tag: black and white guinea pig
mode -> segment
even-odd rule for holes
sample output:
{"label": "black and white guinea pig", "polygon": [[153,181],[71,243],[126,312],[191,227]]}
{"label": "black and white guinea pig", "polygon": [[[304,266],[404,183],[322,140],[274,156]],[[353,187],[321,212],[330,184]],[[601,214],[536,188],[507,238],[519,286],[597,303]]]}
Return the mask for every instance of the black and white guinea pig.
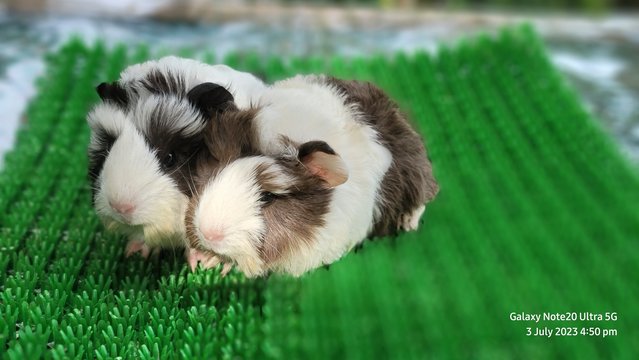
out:
{"label": "black and white guinea pig", "polygon": [[232,109],[216,115],[216,119],[208,124],[205,139],[213,161],[197,171],[207,174],[209,178],[192,199],[186,217],[187,235],[192,246],[213,252],[225,262],[234,264],[247,276],[260,276],[270,271],[290,273],[296,276],[322,265],[332,263],[369,236],[379,236],[417,229],[425,204],[434,198],[439,189],[421,138],[411,127],[396,105],[381,89],[367,82],[347,81],[323,76],[299,76],[278,82],[264,92],[256,109]]}
{"label": "black and white guinea pig", "polygon": [[208,65],[189,59],[166,57],[161,59],[131,66],[124,70],[117,82],[100,84],[96,90],[103,101],[95,106],[86,117],[92,133],[88,149],[90,182],[93,189],[93,200],[96,211],[107,227],[129,235],[126,255],[139,251],[146,257],[151,248],[186,246],[184,219],[189,197],[193,191],[193,165],[205,156],[202,131],[216,112],[223,111],[229,100],[234,98],[239,108],[249,108],[265,87],[263,82],[250,74],[237,71],[223,65]]}

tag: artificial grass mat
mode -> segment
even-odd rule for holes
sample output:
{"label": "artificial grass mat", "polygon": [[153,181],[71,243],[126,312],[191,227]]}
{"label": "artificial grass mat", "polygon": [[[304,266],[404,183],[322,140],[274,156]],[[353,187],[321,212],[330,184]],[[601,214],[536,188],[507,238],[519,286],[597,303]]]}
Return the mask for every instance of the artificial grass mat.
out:
{"label": "artificial grass mat", "polygon": [[[478,37],[441,50],[435,57],[423,53],[361,59],[296,59],[289,61],[248,55],[227,57],[226,62],[234,67],[264,75],[270,81],[298,73],[325,72],[341,77],[373,80],[391,94],[411,116],[427,143],[441,189],[438,199],[428,206],[421,230],[391,239],[376,239],[335,264],[298,279],[276,276],[251,281],[234,272],[222,279],[218,270],[189,272],[180,252],[165,251],[157,261],[123,257],[125,239],[104,232],[92,210],[85,154],[89,134],[84,114],[98,99],[93,89],[98,82],[116,79],[123,66],[148,59],[148,49],[105,48],[72,41],[47,58],[47,71],[39,83],[39,94],[30,104],[14,150],[7,155],[0,181],[0,352],[6,359],[63,358],[303,358],[307,359],[434,358],[512,359],[531,358],[636,358],[639,353],[638,265],[639,183],[636,171],[623,160],[549,62],[539,38],[529,28],[506,30],[495,38]],[[618,312],[618,321],[570,321],[512,322],[510,312]],[[526,326],[617,329],[617,336],[526,337]]]}

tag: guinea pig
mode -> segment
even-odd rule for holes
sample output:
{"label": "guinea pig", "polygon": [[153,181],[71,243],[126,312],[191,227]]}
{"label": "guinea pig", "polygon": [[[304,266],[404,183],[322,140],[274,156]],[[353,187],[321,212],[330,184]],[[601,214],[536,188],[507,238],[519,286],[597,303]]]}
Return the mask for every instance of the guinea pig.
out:
{"label": "guinea pig", "polygon": [[[145,258],[153,248],[182,247],[186,245],[184,218],[189,198],[193,194],[194,166],[199,161],[207,161],[202,132],[209,120],[235,99],[236,106],[248,108],[265,87],[264,83],[250,74],[237,71],[223,65],[206,65],[193,60],[167,56],[159,60],[131,66],[123,71],[119,80],[110,84],[102,83],[96,89],[102,101],[89,112],[87,118],[91,133],[88,149],[90,183],[92,187],[94,208],[108,229],[115,230],[130,236],[125,255],[140,251]],[[189,256],[199,255],[186,251]]]}
{"label": "guinea pig", "polygon": [[213,160],[197,170],[208,177],[191,200],[186,217],[187,235],[191,246],[215,253],[224,262],[235,265],[248,277],[263,275],[270,271],[287,273],[298,276],[311,269],[334,262],[367,237],[388,235],[417,229],[426,204],[434,198],[439,189],[421,138],[411,127],[394,102],[379,88],[366,82],[340,80],[332,77],[311,75],[296,77],[278,82],[263,92],[257,107],[250,109],[239,109],[228,106],[229,110],[216,114],[216,119],[207,124],[205,142]]}

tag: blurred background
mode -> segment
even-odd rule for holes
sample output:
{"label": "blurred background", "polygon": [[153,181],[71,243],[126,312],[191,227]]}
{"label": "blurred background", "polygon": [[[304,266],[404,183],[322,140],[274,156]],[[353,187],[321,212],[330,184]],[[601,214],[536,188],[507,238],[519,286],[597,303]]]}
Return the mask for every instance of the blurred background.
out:
{"label": "blurred background", "polygon": [[44,70],[43,55],[76,35],[91,43],[100,38],[110,45],[122,42],[132,46],[142,43],[149,45],[152,53],[158,56],[187,49],[206,51],[214,50],[218,63],[231,53],[277,54],[285,57],[306,56],[362,56],[422,50],[433,52],[442,44],[449,44],[463,36],[480,32],[492,32],[507,24],[532,23],[548,44],[551,59],[573,85],[594,115],[601,121],[602,127],[616,139],[621,150],[634,162],[639,163],[639,0],[537,0],[527,1],[505,0],[349,0],[345,1],[201,0],[0,0],[0,106],[2,117],[0,121],[0,156],[13,145],[15,132],[26,104],[34,92],[34,81]]}

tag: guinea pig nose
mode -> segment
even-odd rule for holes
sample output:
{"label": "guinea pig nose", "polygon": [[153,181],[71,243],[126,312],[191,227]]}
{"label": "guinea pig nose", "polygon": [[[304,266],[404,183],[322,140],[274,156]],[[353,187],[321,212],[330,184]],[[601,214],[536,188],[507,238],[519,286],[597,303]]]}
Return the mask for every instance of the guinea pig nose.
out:
{"label": "guinea pig nose", "polygon": [[109,204],[114,210],[123,215],[129,215],[135,210],[135,206],[133,204],[124,202],[118,202],[110,201]]}
{"label": "guinea pig nose", "polygon": [[212,242],[218,242],[222,240],[223,240],[224,236],[223,232],[219,229],[215,228],[207,228],[203,229],[202,234],[207,241]]}

